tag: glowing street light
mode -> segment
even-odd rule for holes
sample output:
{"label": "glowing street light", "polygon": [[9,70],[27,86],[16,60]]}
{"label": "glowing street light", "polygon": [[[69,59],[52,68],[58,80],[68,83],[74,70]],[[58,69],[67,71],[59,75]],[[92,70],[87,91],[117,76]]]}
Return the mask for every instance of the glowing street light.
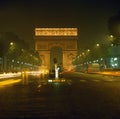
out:
{"label": "glowing street light", "polygon": [[101,46],[99,45],[101,44],[96,44],[97,47]]}
{"label": "glowing street light", "polygon": [[109,39],[112,43],[114,39],[114,36],[113,35],[109,35]]}
{"label": "glowing street light", "polygon": [[85,55],[84,51],[83,53],[82,51],[82,55]]}
{"label": "glowing street light", "polygon": [[110,38],[113,38],[113,35],[110,35]]}
{"label": "glowing street light", "polygon": [[90,49],[86,50],[89,52],[90,52]]}
{"label": "glowing street light", "polygon": [[14,43],[12,42],[10,42],[11,47]]}

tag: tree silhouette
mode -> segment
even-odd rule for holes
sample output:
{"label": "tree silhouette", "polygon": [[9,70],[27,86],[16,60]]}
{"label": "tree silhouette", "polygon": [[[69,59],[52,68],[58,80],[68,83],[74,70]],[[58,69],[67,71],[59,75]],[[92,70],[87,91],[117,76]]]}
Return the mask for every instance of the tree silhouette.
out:
{"label": "tree silhouette", "polygon": [[120,12],[119,10],[118,14],[113,16],[109,18],[108,23],[108,25],[109,33],[114,36],[114,41],[113,39],[112,44],[116,45],[120,45]]}

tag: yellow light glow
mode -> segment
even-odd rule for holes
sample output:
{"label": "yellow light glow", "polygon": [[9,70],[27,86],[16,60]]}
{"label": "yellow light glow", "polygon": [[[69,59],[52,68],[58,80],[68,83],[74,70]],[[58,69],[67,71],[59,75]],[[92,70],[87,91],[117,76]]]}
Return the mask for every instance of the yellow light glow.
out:
{"label": "yellow light glow", "polygon": [[76,36],[78,35],[77,31],[78,33],[78,29],[76,28],[35,28],[35,36]]}
{"label": "yellow light glow", "polygon": [[95,45],[99,47],[101,45],[97,44]]}
{"label": "yellow light glow", "polygon": [[90,49],[86,50],[89,52],[90,52]]}
{"label": "yellow light glow", "polygon": [[11,42],[10,45],[13,45],[13,42]]}
{"label": "yellow light glow", "polygon": [[54,79],[56,80],[49,79],[48,82],[58,83],[63,82],[65,82],[65,79]]}
{"label": "yellow light glow", "polygon": [[17,77],[21,76],[21,72],[17,72],[19,73],[6,73],[0,74],[0,79],[9,78]]}
{"label": "yellow light glow", "polygon": [[11,79],[3,81],[0,82],[0,86],[3,86],[16,83],[21,81],[21,79]]}
{"label": "yellow light glow", "polygon": [[52,80],[48,80],[48,82],[52,82]]}
{"label": "yellow light glow", "polygon": [[110,38],[113,38],[113,35],[110,35]]}
{"label": "yellow light glow", "polygon": [[98,72],[101,74],[106,75],[110,76],[108,75],[113,76],[120,76],[120,71],[113,71],[115,72],[109,71],[106,71],[102,72]]}

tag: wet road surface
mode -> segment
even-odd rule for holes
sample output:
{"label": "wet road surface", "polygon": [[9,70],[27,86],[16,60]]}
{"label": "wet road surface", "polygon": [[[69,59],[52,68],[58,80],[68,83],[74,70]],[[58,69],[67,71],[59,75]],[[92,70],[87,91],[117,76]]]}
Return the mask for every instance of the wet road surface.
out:
{"label": "wet road surface", "polygon": [[120,82],[116,82],[112,81],[108,82],[101,80],[102,81],[94,80],[88,80],[83,78],[77,78],[73,76],[70,80],[69,74],[68,74],[64,77],[67,81],[63,83],[41,83],[37,81],[39,80],[35,78],[33,79],[29,79],[27,83],[20,82],[15,84],[0,87],[0,119],[9,118],[7,119],[14,118],[34,118],[45,119],[43,118],[52,119],[62,119],[66,118],[73,119],[119,119],[120,117]]}

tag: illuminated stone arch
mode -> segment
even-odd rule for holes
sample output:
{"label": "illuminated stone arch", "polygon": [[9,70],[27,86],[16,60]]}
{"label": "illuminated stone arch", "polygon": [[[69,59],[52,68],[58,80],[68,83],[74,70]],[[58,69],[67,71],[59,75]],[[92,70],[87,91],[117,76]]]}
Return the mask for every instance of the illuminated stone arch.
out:
{"label": "illuminated stone arch", "polygon": [[63,51],[65,48],[63,43],[53,42],[54,43],[50,43],[49,42],[48,47],[49,50],[54,47],[60,47]]}
{"label": "illuminated stone arch", "polygon": [[61,45],[53,45],[50,50],[50,66],[51,70],[54,70],[55,66],[54,61],[55,58],[57,62],[57,64],[58,66],[62,68],[63,66],[63,51],[62,47],[59,46]]}
{"label": "illuminated stone arch", "polygon": [[76,57],[77,53],[77,47],[78,33],[78,29],[76,28],[35,28],[35,38],[34,36],[35,42],[35,50],[38,51],[40,57],[42,61],[41,67],[42,67],[46,68],[50,70],[51,68],[50,60],[50,56],[51,48],[56,47],[60,47],[62,50],[62,56],[63,58],[62,63],[63,69],[68,70],[72,70],[74,68],[72,62],[75,57]]}

